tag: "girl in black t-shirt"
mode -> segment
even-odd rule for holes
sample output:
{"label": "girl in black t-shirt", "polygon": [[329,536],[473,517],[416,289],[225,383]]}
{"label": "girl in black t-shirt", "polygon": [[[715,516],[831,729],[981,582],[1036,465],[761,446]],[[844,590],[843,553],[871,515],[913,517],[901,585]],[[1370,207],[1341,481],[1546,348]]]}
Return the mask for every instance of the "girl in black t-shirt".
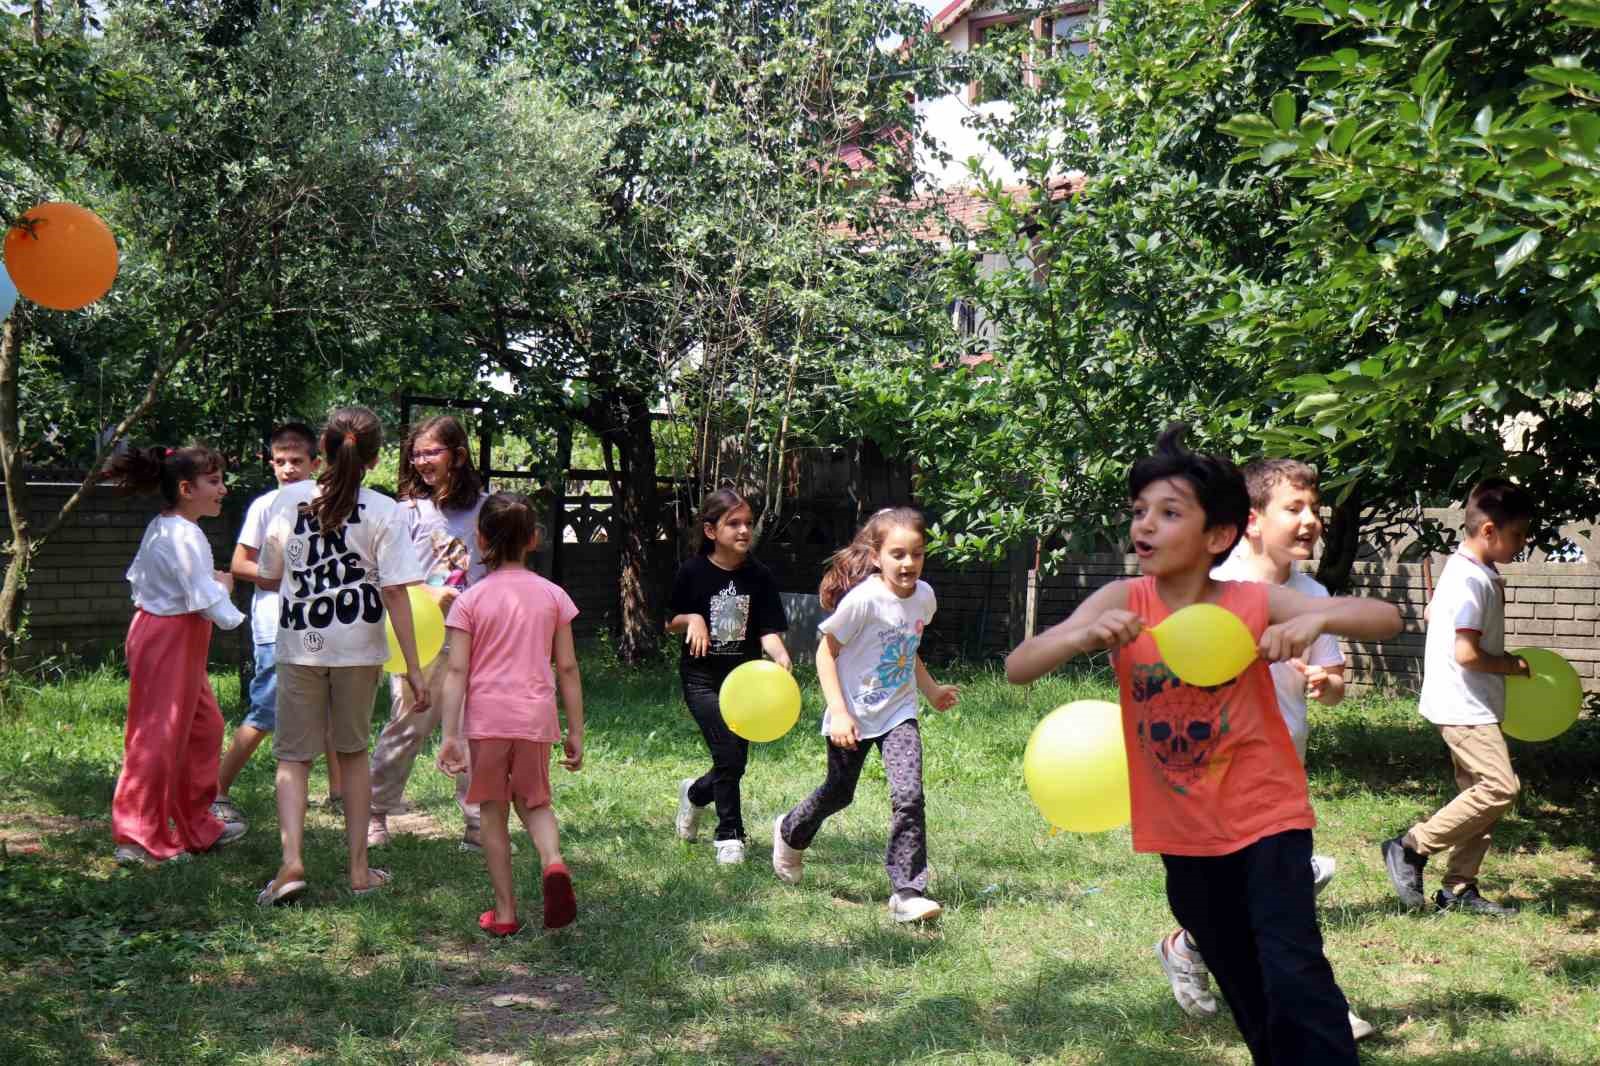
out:
{"label": "girl in black t-shirt", "polygon": [[676,829],[682,839],[695,840],[702,811],[714,801],[719,822],[714,836],[719,864],[735,864],[744,860],[744,830],[739,789],[748,754],[748,742],[732,733],[722,718],[719,699],[721,682],[736,665],[760,658],[763,651],[786,670],[792,665],[781,636],[788,626],[776,582],[768,569],[749,557],[754,524],[751,507],[736,491],[724,488],[707,495],[693,523],[700,532],[698,553],[679,568],[672,591],[667,632],[686,634],[680,670],[686,704],[705,738],[713,762],[709,772],[680,782]]}

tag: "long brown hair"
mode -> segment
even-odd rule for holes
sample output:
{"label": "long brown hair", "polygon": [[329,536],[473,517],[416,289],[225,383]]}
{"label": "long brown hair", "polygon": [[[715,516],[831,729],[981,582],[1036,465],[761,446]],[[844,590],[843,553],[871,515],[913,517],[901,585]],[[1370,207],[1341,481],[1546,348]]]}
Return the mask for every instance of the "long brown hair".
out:
{"label": "long brown hair", "polygon": [[482,542],[482,560],[487,570],[494,571],[503,565],[522,561],[539,530],[538,514],[533,500],[521,493],[496,492],[487,498],[479,512],[477,526]]}
{"label": "long brown hair", "polygon": [[733,488],[724,487],[713,491],[705,496],[693,520],[694,537],[697,542],[697,554],[710,555],[715,547],[714,539],[705,536],[705,526],[709,525],[714,528],[728,514],[740,507],[750,507],[749,502]]}
{"label": "long brown hair", "polygon": [[925,521],[922,514],[914,508],[902,506],[882,509],[873,514],[857,533],[849,544],[832,555],[819,587],[819,601],[825,610],[833,610],[846,594],[878,570],[876,558],[890,529],[907,527],[925,539]]}
{"label": "long brown hair", "polygon": [[[408,431],[401,447],[397,494],[402,499],[431,499],[438,508],[459,511],[472,510],[482,490],[482,482],[471,460],[470,441],[458,420],[447,414],[427,419],[412,426]],[[437,489],[428,486],[412,462],[411,455],[415,442],[428,435],[435,436],[450,453],[451,459],[445,476]]]}
{"label": "long brown hair", "polygon": [[320,528],[324,533],[336,530],[345,524],[355,509],[358,495],[366,470],[378,456],[382,445],[382,427],[377,417],[368,407],[352,406],[332,410],[321,435],[321,449],[328,465],[316,480],[322,491],[310,506]]}
{"label": "long brown hair", "polygon": [[108,461],[103,474],[123,492],[132,495],[159,491],[167,507],[172,508],[178,505],[180,484],[185,481],[195,482],[200,476],[225,470],[225,462],[221,454],[202,443],[179,447],[149,446],[141,449],[131,448],[118,452]]}

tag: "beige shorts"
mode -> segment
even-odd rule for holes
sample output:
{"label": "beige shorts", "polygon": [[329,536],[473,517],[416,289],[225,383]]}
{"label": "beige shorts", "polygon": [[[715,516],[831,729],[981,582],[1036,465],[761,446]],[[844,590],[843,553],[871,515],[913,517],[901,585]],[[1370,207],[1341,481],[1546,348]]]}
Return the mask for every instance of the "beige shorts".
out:
{"label": "beige shorts", "polygon": [[274,754],[279,761],[311,762],[323,752],[326,739],[337,753],[348,754],[368,751],[374,702],[382,670],[380,665],[364,666],[323,667],[278,662],[277,727],[274,737]]}

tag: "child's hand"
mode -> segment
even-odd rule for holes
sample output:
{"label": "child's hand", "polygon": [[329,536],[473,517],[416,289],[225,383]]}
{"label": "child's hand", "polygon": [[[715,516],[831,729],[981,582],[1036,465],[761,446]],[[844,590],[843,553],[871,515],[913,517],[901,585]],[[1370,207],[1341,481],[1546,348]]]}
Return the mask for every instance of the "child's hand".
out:
{"label": "child's hand", "polygon": [[446,738],[442,743],[436,759],[436,765],[442,772],[454,776],[468,772],[468,760],[464,745],[460,738]]}
{"label": "child's hand", "polygon": [[422,673],[418,671],[407,671],[405,678],[412,695],[411,713],[416,714],[427,710],[431,701],[427,685]]}
{"label": "child's hand", "polygon": [[1512,676],[1531,677],[1531,668],[1527,660],[1519,656],[1510,656],[1514,660],[1516,665],[1512,672]]}
{"label": "child's hand", "polygon": [[706,621],[703,616],[696,614],[690,614],[685,637],[687,650],[692,657],[702,657],[707,653],[709,646],[709,635]]}
{"label": "child's hand", "polygon": [[220,584],[231,594],[234,589],[234,580],[233,576],[230,572],[222,570],[215,570],[214,573],[215,580]]}
{"label": "child's hand", "polygon": [[955,706],[959,698],[959,689],[957,685],[944,684],[934,686],[927,698],[934,709],[941,712],[946,711]]}
{"label": "child's hand", "polygon": [[1268,627],[1262,634],[1258,646],[1261,658],[1270,663],[1298,658],[1323,633],[1323,617],[1316,613],[1307,613]]}
{"label": "child's hand", "polygon": [[1308,665],[1299,658],[1292,658],[1286,661],[1304,676],[1305,695],[1308,700],[1319,700],[1331,675],[1323,666]]}
{"label": "child's hand", "polygon": [[577,772],[581,770],[583,761],[583,743],[581,734],[573,734],[569,732],[563,743],[565,756],[561,761],[564,768],[570,772]]}
{"label": "child's hand", "polygon": [[828,708],[829,724],[829,739],[832,744],[845,750],[856,750],[859,739],[859,727],[855,718],[841,706],[832,706]]}
{"label": "child's hand", "polygon": [[461,589],[447,585],[442,586],[424,586],[426,593],[434,599],[442,614],[447,614],[454,601],[459,597]]}
{"label": "child's hand", "polygon": [[1127,610],[1113,608],[1103,611],[1087,628],[1086,632],[1090,642],[1107,650],[1114,650],[1130,643],[1138,637],[1144,627],[1138,615]]}

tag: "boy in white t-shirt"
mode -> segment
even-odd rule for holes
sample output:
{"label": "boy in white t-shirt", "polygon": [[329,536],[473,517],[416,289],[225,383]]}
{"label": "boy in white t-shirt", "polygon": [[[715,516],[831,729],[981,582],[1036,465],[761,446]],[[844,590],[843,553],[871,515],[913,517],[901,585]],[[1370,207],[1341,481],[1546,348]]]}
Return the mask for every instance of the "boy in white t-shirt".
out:
{"label": "boy in white t-shirt", "polygon": [[1450,750],[1460,794],[1429,818],[1379,845],[1393,889],[1407,909],[1425,906],[1423,872],[1428,856],[1449,849],[1450,855],[1441,890],[1433,897],[1436,907],[1496,917],[1513,912],[1480,896],[1476,878],[1494,826],[1510,808],[1520,788],[1500,726],[1505,714],[1505,675],[1528,675],[1527,661],[1504,652],[1504,581],[1496,566],[1512,561],[1524,548],[1536,510],[1530,493],[1504,478],[1488,478],[1474,486],[1466,506],[1465,537],[1440,576],[1429,608],[1419,712],[1436,727]]}
{"label": "boy in white t-shirt", "polygon": [[[1249,464],[1243,471],[1251,506],[1244,534],[1230,557],[1211,571],[1212,579],[1280,584],[1309,597],[1327,598],[1327,589],[1299,567],[1311,559],[1323,529],[1317,470],[1301,461],[1287,459],[1263,459]],[[1302,765],[1305,761],[1308,733],[1308,698],[1333,707],[1345,696],[1345,660],[1336,637],[1323,633],[1300,658],[1269,664],[1277,702]],[[1200,953],[1184,930],[1179,929],[1157,944],[1156,951],[1180,1007],[1193,1016],[1211,1016],[1218,1008],[1209,986],[1209,974]],[[1331,856],[1313,855],[1310,874],[1319,893],[1333,877],[1335,862]],[[1351,1013],[1349,1022],[1358,1041],[1374,1033],[1373,1026]]]}
{"label": "boy in white t-shirt", "polygon": [[[214,816],[226,820],[242,820],[242,813],[230,797],[231,786],[261,743],[276,728],[276,694],[277,686],[275,650],[280,608],[277,590],[257,584],[259,554],[266,537],[268,516],[281,488],[316,476],[319,467],[313,430],[302,422],[286,422],[273,429],[268,439],[272,468],[278,487],[256,497],[249,505],[229,567],[234,578],[255,584],[252,600],[251,623],[254,652],[254,668],[248,690],[246,715],[233,736],[219,767],[217,798],[211,809]],[[330,803],[339,798],[338,764],[331,747],[327,747]]]}

